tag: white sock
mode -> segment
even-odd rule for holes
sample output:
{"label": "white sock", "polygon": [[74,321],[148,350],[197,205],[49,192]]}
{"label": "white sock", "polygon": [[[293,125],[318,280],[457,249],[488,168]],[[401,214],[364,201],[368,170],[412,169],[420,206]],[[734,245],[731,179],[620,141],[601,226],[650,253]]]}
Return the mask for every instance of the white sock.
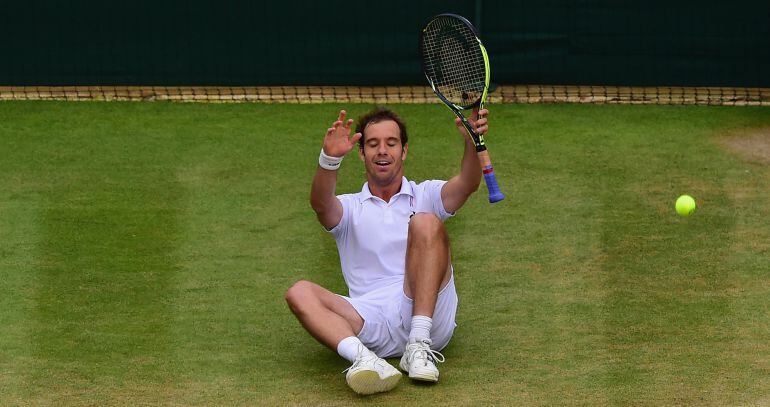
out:
{"label": "white sock", "polygon": [[432,319],[433,318],[421,315],[416,315],[412,317],[411,324],[411,329],[409,337],[409,342],[415,342],[422,339],[430,339],[430,331],[432,327]]}
{"label": "white sock", "polygon": [[371,352],[363,344],[360,339],[354,336],[349,337],[345,338],[338,344],[337,349],[338,354],[352,363],[355,361],[360,352]]}

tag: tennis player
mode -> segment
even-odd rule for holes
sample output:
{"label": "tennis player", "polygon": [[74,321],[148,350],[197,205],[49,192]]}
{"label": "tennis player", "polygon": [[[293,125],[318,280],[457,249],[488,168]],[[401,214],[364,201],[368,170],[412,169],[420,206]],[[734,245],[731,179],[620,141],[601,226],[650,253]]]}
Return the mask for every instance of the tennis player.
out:
{"label": "tennis player", "polygon": [[[474,145],[458,118],[454,122],[466,141],[459,174],[447,181],[433,180],[416,183],[404,177],[404,163],[408,153],[407,132],[404,122],[393,111],[378,108],[362,116],[357,123],[354,135],[350,136],[353,120],[347,120],[344,109],[326,133],[311,191],[310,202],[320,222],[336,240],[344,279],[349,289],[349,296],[338,295],[310,281],[298,281],[286,292],[286,301],[304,328],[316,339],[353,364],[346,371],[347,384],[358,394],[369,394],[391,390],[399,383],[401,373],[382,358],[401,356],[400,367],[412,379],[431,382],[438,382],[439,373],[436,364],[445,360],[439,351],[448,344],[453,334],[458,303],[450,257],[449,241],[443,222],[454,214],[479,187],[481,171]],[[364,162],[367,181],[360,192],[335,196],[338,169],[344,156],[356,147],[358,141],[358,157]],[[472,115],[470,122],[479,133],[485,134],[488,129],[485,109]]]}

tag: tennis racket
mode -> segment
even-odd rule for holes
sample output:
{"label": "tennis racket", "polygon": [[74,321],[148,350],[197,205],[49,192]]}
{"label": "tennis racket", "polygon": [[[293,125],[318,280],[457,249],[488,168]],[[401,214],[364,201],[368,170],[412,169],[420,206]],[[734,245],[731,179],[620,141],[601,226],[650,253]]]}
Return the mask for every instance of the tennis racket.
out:
{"label": "tennis racket", "polygon": [[488,56],[475,27],[464,17],[453,14],[441,14],[434,17],[421,31],[420,44],[424,73],[432,89],[445,105],[455,113],[473,139],[489,194],[489,202],[494,203],[504,199],[504,194],[500,191],[485,143],[483,135],[476,133],[461,111],[475,108],[482,109],[486,100],[490,81],[490,66]]}

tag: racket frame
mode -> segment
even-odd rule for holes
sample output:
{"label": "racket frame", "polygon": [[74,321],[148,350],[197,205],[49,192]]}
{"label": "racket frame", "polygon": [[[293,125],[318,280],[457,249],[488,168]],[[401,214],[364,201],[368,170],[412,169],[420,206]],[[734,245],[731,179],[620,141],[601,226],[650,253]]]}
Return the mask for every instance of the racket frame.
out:
{"label": "racket frame", "polygon": [[[443,13],[433,17],[423,28],[420,32],[419,43],[423,72],[429,84],[434,92],[445,105],[461,120],[462,124],[472,139],[479,157],[481,168],[488,188],[490,204],[503,200],[505,196],[500,191],[487,149],[483,134],[476,133],[462,111],[477,107],[482,110],[486,101],[490,84],[491,72],[488,54],[480,39],[478,30],[465,18],[459,15],[450,13]],[[440,17],[450,17],[458,20],[467,26],[474,35],[483,57],[485,72],[485,80],[482,95],[472,104],[464,107],[456,104],[447,99],[441,92],[428,74],[423,49],[425,31],[432,22]]]}

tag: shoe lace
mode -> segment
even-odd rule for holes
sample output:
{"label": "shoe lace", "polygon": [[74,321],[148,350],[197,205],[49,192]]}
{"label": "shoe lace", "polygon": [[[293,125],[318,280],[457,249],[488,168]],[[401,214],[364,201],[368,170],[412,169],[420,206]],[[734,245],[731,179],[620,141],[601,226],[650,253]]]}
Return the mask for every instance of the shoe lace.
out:
{"label": "shoe lace", "polygon": [[356,368],[360,365],[370,363],[377,360],[378,356],[372,352],[367,350],[359,345],[359,350],[356,359],[351,366],[341,372],[345,373],[350,370]]}
{"label": "shoe lace", "polygon": [[409,359],[412,360],[416,357],[427,360],[432,360],[430,361],[441,363],[445,362],[445,357],[441,353],[430,348],[432,342],[428,340],[422,340],[417,342],[417,346],[414,346],[411,350],[409,355]]}

